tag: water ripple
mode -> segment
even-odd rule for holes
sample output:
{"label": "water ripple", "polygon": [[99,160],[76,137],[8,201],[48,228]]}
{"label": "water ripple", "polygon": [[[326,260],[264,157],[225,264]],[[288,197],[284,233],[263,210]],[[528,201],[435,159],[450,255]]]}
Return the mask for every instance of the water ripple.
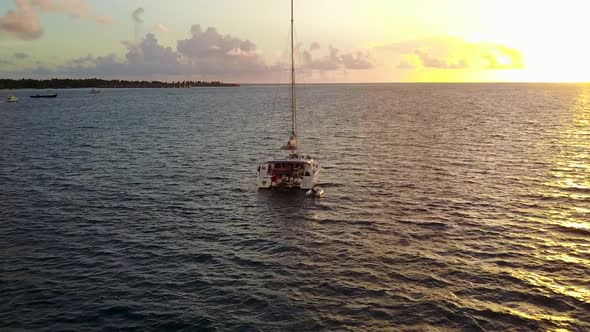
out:
{"label": "water ripple", "polygon": [[288,87],[246,86],[236,89],[203,89],[161,90],[105,90],[89,104],[87,91],[66,90],[55,101],[22,99],[18,104],[0,103],[1,154],[0,159],[0,330],[201,330],[205,331],[326,330],[368,331],[373,330],[590,330],[590,222],[590,140],[590,85],[544,84],[397,84],[389,85],[347,85],[300,87],[301,145],[323,163],[322,185],[328,194],[320,199],[309,199],[302,193],[256,191],[255,163],[271,154],[279,155],[282,140],[288,133],[289,112],[279,106],[288,104]]}

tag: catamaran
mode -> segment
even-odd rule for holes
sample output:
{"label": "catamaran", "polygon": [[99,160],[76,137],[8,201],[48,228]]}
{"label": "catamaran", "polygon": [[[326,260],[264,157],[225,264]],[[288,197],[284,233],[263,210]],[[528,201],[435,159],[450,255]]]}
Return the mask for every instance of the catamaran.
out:
{"label": "catamaran", "polygon": [[298,150],[297,145],[297,124],[296,120],[297,110],[296,104],[294,46],[294,33],[293,0],[291,0],[291,28],[290,32],[291,68],[291,133],[288,142],[282,149],[290,151],[286,157],[271,158],[266,161],[259,164],[257,171],[258,175],[258,185],[259,189],[269,189],[273,188],[288,189],[301,189],[308,190],[308,195],[320,195],[324,192],[317,185],[319,181],[320,165],[319,161],[308,155],[305,155]]}

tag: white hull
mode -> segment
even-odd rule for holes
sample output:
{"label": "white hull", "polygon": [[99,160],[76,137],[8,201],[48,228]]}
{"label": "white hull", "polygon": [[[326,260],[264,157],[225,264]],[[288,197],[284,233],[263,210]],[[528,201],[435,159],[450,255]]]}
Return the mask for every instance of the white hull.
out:
{"label": "white hull", "polygon": [[308,190],[314,188],[319,182],[320,165],[318,161],[308,157],[296,157],[294,158],[274,158],[260,164],[258,168],[258,185],[259,189],[283,188],[288,189],[297,189]]}

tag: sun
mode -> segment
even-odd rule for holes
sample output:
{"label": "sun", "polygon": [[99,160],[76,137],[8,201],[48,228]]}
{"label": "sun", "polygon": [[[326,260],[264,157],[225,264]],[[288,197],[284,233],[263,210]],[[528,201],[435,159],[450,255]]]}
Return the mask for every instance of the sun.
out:
{"label": "sun", "polygon": [[[497,75],[508,81],[552,82],[590,82],[590,43],[586,43],[586,34],[588,30],[587,15],[590,11],[590,1],[584,0],[572,0],[559,2],[523,0],[519,1],[499,0],[495,1],[482,1],[480,6],[481,20],[480,25],[465,36],[466,40],[473,42],[485,42],[501,44],[519,50],[523,57],[523,68],[506,70]],[[509,64],[509,59],[502,55],[497,55],[496,59],[499,64]]]}
{"label": "sun", "polygon": [[496,62],[501,65],[504,66],[508,67],[509,66],[513,63],[508,55],[499,55],[501,56],[496,56]]}

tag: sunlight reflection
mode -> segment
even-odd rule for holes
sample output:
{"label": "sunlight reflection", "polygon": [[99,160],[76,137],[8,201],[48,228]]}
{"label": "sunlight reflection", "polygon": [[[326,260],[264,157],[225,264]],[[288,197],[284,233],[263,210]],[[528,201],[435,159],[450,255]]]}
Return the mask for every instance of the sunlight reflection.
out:
{"label": "sunlight reflection", "polygon": [[559,261],[569,263],[584,265],[588,267],[590,270],[590,261],[584,260],[585,259],[575,257],[571,255],[552,252],[551,254],[544,254],[544,258],[547,260],[552,261]]}
{"label": "sunlight reflection", "polygon": [[524,305],[510,304],[510,306],[475,299],[463,300],[458,301],[463,302],[462,306],[483,310],[487,309],[497,313],[510,315],[522,318],[526,320],[543,321],[549,321],[563,328],[567,328],[575,320],[567,316],[549,315],[540,310],[530,307]]}
{"label": "sunlight reflection", "polygon": [[[553,278],[547,277],[528,271],[520,271],[514,270],[510,272],[512,276],[542,289],[550,290],[551,292],[568,296],[583,302],[590,304],[590,289],[579,286],[563,285]],[[551,294],[547,295],[551,297]]]}
{"label": "sunlight reflection", "polygon": [[590,154],[590,141],[587,137],[590,133],[590,87],[586,85],[580,85],[577,99],[570,109],[572,118],[571,122],[559,130],[560,153],[552,161],[553,166],[551,174],[552,179],[545,183],[545,190],[539,194],[545,197],[558,199],[568,199],[569,205],[560,204],[549,211],[546,216],[553,222],[570,229],[586,231],[590,230],[590,223],[587,217],[589,210],[584,207],[590,199]]}

